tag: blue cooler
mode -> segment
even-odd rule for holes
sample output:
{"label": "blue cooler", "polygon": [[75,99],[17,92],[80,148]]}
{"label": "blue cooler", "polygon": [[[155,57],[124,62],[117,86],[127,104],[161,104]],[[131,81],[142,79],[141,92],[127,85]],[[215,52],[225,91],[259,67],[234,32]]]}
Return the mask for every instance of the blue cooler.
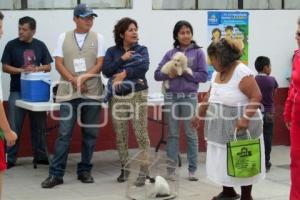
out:
{"label": "blue cooler", "polygon": [[51,78],[49,73],[37,72],[33,72],[35,73],[22,73],[21,76],[21,99],[25,101],[34,102],[48,102],[50,97],[50,92]]}

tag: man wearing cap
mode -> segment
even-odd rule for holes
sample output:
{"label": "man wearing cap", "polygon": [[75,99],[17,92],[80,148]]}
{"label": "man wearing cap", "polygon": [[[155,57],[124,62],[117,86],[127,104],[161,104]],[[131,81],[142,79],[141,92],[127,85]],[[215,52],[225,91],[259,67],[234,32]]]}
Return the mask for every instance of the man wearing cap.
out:
{"label": "man wearing cap", "polygon": [[76,26],[75,30],[63,33],[59,37],[56,49],[54,51],[53,56],[55,59],[55,65],[57,70],[61,76],[61,80],[59,84],[56,97],[56,101],[61,103],[60,110],[60,124],[57,138],[55,144],[54,155],[49,170],[49,177],[41,183],[42,188],[50,188],[63,183],[63,179],[74,126],[77,120],[82,132],[81,157],[81,161],[77,166],[77,179],[84,183],[93,183],[94,179],[91,175],[92,166],[91,161],[99,129],[100,111],[101,107],[100,102],[103,90],[103,85],[101,79],[100,73],[102,69],[103,58],[105,54],[104,45],[104,39],[100,34],[90,31],[93,25],[93,19],[98,16],[85,4],[79,4],[74,9],[73,21],[75,22]]}

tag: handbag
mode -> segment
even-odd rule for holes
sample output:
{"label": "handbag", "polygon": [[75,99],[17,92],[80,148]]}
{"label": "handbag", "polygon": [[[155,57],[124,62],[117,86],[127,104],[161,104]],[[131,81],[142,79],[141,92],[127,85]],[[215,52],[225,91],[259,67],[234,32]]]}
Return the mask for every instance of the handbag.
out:
{"label": "handbag", "polygon": [[227,170],[228,176],[241,178],[245,178],[252,177],[260,173],[261,171],[261,152],[260,139],[251,139],[250,133],[248,129],[246,131],[248,139],[244,140],[237,140],[237,139],[236,135],[237,131],[235,128],[234,135],[234,140],[227,143]]}

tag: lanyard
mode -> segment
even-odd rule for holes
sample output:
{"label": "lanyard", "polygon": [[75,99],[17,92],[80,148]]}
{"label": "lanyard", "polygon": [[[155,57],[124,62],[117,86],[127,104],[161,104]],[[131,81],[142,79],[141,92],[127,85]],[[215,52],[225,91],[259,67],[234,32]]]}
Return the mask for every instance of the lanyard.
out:
{"label": "lanyard", "polygon": [[77,46],[80,51],[83,49],[84,45],[85,42],[89,33],[90,32],[87,33],[84,39],[84,41],[82,47],[79,46],[75,33],[75,30],[73,33],[73,36],[76,42]]}

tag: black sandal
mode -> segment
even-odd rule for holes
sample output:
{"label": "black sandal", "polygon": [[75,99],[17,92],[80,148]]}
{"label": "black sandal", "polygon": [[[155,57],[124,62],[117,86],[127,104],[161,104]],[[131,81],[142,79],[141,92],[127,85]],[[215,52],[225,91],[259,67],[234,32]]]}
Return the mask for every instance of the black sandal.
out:
{"label": "black sandal", "polygon": [[225,196],[223,192],[220,193],[216,196],[211,199],[214,200],[236,200],[240,198],[240,196],[241,195],[237,194],[234,196],[229,197],[231,196]]}

